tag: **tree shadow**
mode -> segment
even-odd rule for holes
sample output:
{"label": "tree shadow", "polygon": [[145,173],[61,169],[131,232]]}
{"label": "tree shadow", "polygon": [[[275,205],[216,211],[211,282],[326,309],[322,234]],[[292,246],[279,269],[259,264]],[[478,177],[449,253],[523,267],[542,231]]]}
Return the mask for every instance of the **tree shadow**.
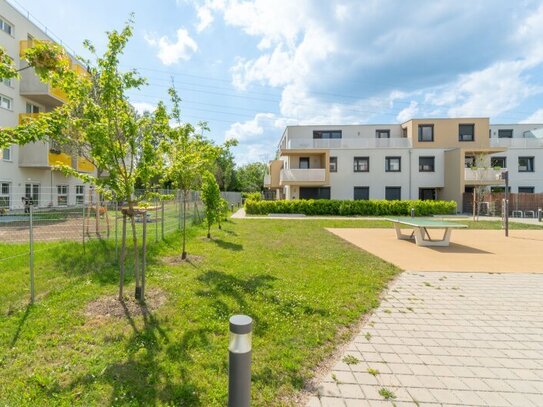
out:
{"label": "tree shadow", "polygon": [[211,241],[215,243],[218,246],[223,249],[235,251],[239,251],[243,250],[243,245],[231,242],[228,242],[221,239],[212,239]]}
{"label": "tree shadow", "polygon": [[32,308],[33,308],[33,305],[29,304],[28,304],[24,312],[17,325],[17,328],[13,337],[10,343],[10,347],[14,347],[16,344],[19,338],[21,332],[24,326]]}

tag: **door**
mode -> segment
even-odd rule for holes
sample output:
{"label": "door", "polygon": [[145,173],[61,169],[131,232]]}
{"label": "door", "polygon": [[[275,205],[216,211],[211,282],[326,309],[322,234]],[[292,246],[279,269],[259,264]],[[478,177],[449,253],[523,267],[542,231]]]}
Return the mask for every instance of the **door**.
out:
{"label": "door", "polygon": [[30,199],[32,204],[37,207],[39,203],[39,193],[40,185],[38,184],[25,184],[25,197],[29,199]]}
{"label": "door", "polygon": [[331,195],[331,191],[330,187],[300,187],[300,199],[330,199]]}

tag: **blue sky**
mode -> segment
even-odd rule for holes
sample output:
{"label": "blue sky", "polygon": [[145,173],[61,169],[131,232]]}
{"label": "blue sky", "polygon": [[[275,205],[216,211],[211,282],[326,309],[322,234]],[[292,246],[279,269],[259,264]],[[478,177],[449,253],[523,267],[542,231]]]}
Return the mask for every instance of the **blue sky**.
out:
{"label": "blue sky", "polygon": [[543,0],[479,0],[463,1],[345,0],[341,1],[269,0],[246,1],[230,0],[155,0],[95,0],[91,2],[56,0],[16,0],[22,6],[78,53],[83,51],[81,44],[87,37],[101,49],[105,43],[105,31],[121,27],[130,12],[134,12],[136,20],[134,35],[122,61],[122,67],[138,69],[149,81],[149,86],[129,96],[138,109],[152,108],[158,101],[167,99],[167,89],[173,77],[183,101],[182,107],[185,120],[192,123],[204,120],[209,122],[212,137],[218,144],[233,136],[240,141],[235,153],[239,163],[272,159],[285,124],[399,123],[414,117],[489,116],[492,123],[543,122]]}

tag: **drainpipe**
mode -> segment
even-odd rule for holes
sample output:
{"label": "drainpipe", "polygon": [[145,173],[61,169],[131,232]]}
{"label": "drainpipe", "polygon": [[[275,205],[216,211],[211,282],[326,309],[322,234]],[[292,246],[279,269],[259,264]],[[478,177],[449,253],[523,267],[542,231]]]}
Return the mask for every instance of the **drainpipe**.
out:
{"label": "drainpipe", "polygon": [[412,156],[412,150],[413,149],[409,148],[409,198],[411,201],[412,197]]}

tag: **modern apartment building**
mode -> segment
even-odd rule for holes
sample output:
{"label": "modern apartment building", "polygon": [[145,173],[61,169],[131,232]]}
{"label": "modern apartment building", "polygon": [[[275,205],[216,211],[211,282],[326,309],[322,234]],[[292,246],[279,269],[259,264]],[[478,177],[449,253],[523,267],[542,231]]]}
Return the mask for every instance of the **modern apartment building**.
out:
{"label": "modern apartment building", "polygon": [[[82,157],[75,156],[61,150],[59,146],[46,140],[21,146],[15,145],[0,151],[0,207],[12,209],[23,208],[22,197],[31,198],[34,205],[42,207],[49,206],[66,206],[84,203],[88,197],[88,187],[75,177],[67,177],[51,168],[54,164],[59,162],[70,165],[82,172],[94,173],[95,169],[89,161]],[[51,110],[63,103],[66,97],[61,90],[53,88],[39,80],[32,68],[27,68],[26,62],[20,58],[22,52],[36,40],[54,41],[48,35],[5,0],[0,0],[0,45],[5,48],[20,70],[20,78],[0,81],[0,128],[13,127],[22,121]],[[84,68],[72,59],[72,68],[79,72],[84,72]]]}
{"label": "modern apartment building", "polygon": [[354,199],[434,199],[455,200],[461,209],[463,192],[472,192],[475,187],[486,186],[496,191],[505,187],[500,175],[505,167],[509,172],[511,192],[543,192],[543,124],[489,125],[489,118],[457,118],[433,119],[413,119],[401,124],[320,126],[287,126],[281,138],[276,159],[270,162],[264,183],[276,199],[305,199],[312,198],[349,200]]}

